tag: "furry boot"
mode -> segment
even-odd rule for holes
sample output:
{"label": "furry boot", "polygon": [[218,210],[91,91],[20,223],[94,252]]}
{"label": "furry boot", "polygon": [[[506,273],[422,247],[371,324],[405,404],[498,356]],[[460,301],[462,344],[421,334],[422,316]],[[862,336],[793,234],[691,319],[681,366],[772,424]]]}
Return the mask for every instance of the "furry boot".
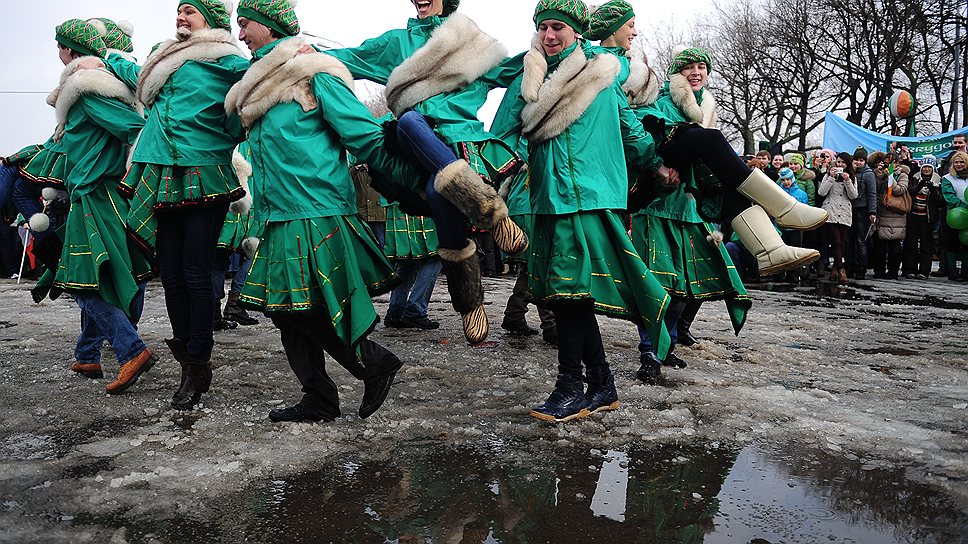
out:
{"label": "furry boot", "polygon": [[737,187],[737,191],[755,203],[760,205],[769,215],[775,218],[778,225],[782,228],[789,228],[801,230],[813,230],[824,224],[828,218],[828,214],[825,210],[800,203],[781,188],[761,170],[754,168],[749,177]]}
{"label": "furry boot", "polygon": [[524,232],[508,218],[508,208],[492,186],[487,185],[465,160],[460,159],[448,165],[438,172],[434,181],[434,189],[450,202],[475,225],[491,232],[498,247],[505,253],[511,256],[519,255],[528,248],[528,240]]}
{"label": "furry boot", "polygon": [[454,309],[461,314],[464,333],[468,342],[472,345],[482,342],[488,337],[488,323],[483,304],[483,290],[480,277],[480,264],[476,251],[476,245],[469,239],[464,249],[458,250],[439,248],[437,253],[441,259]]}
{"label": "furry boot", "polygon": [[757,259],[759,274],[762,276],[776,274],[808,265],[820,258],[819,251],[795,247],[786,245],[773,225],[764,209],[756,204],[740,213],[731,223],[733,229],[743,244]]}

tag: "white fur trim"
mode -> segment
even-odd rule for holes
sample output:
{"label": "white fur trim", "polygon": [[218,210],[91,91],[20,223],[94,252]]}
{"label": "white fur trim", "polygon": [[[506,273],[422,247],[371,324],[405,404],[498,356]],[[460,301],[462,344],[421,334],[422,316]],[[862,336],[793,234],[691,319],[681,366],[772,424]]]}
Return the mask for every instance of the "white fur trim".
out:
{"label": "white fur trim", "polygon": [[538,92],[538,101],[526,104],[522,112],[522,132],[531,142],[540,143],[551,139],[560,134],[585,113],[587,109],[600,93],[613,84],[621,69],[619,59],[609,53],[598,55],[588,61],[582,48],[578,47],[565,59],[559,65],[557,69],[541,86]]}
{"label": "white fur trim", "polygon": [[458,250],[443,248],[438,248],[438,256],[443,260],[450,262],[462,262],[476,255],[477,247],[473,241],[467,239],[467,243],[463,249]]}
{"label": "white fur trim", "polygon": [[116,24],[123,34],[129,37],[133,37],[135,29],[134,25],[130,21],[124,20],[116,21]]}
{"label": "white fur trim", "polygon": [[535,34],[532,40],[531,47],[524,57],[524,74],[522,79],[521,90],[522,96],[527,103],[537,102],[539,90],[547,77],[548,65],[539,36]]}
{"label": "white fur trim", "polygon": [[227,113],[239,115],[244,126],[248,128],[275,106],[281,103],[297,102],[308,113],[319,106],[312,89],[311,79],[321,72],[340,78],[352,90],[354,78],[344,64],[333,56],[319,53],[297,54],[298,50],[307,43],[299,38],[291,38],[276,46],[267,56],[252,64],[243,77],[226,95],[225,108]]}
{"label": "white fur trim", "polygon": [[716,110],[716,101],[714,95],[708,88],[703,91],[703,102],[701,106],[697,103],[694,92],[686,77],[681,74],[673,74],[669,79],[669,87],[670,97],[685,115],[690,122],[696,123],[706,128],[716,128],[718,121]]}
{"label": "white fur trim", "polygon": [[31,231],[39,233],[48,230],[50,226],[50,217],[43,213],[36,213],[29,218],[29,224]]}
{"label": "white fur trim", "polygon": [[247,237],[243,242],[240,248],[245,255],[250,259],[254,258],[257,252],[261,242],[260,238],[254,237]]}
{"label": "white fur trim", "polygon": [[647,56],[643,50],[633,49],[627,55],[630,59],[630,75],[623,88],[632,107],[639,107],[649,105],[655,102],[661,89],[661,85],[659,77],[649,64]]}
{"label": "white fur trim", "polygon": [[479,78],[496,66],[507,56],[507,50],[500,42],[485,33],[469,18],[461,14],[453,14],[435,31],[429,41],[391,73],[386,86],[386,98],[389,109],[398,117],[418,103],[442,93],[460,89]]}
{"label": "white fur trim", "polygon": [[56,200],[58,197],[58,190],[52,187],[46,187],[42,189],[42,197],[44,201],[50,202]]}
{"label": "white fur trim", "polygon": [[95,29],[99,36],[103,38],[108,34],[107,28],[104,22],[96,18],[85,21]]}
{"label": "white fur trim", "polygon": [[84,95],[92,94],[108,98],[118,99],[134,108],[136,103],[134,95],[129,88],[106,69],[78,69],[79,62],[87,57],[82,57],[69,63],[62,73],[59,85],[48,97],[47,102],[55,107],[57,127],[54,136],[54,140],[59,142],[63,136],[64,128],[71,109],[76,102]]}
{"label": "white fur trim", "polygon": [[247,214],[250,210],[253,202],[250,190],[249,180],[253,171],[251,166],[237,150],[233,153],[232,164],[242,187],[245,192],[244,196],[230,204],[230,212],[242,215]]}
{"label": "white fur trim", "polygon": [[235,39],[229,31],[222,29],[205,29],[185,34],[180,32],[177,38],[164,42],[149,56],[139,75],[137,94],[138,100],[147,106],[151,106],[164,85],[175,72],[187,61],[213,62],[230,55],[243,56]]}
{"label": "white fur trim", "polygon": [[718,248],[722,245],[724,238],[723,232],[716,230],[707,235],[707,242],[714,247]]}

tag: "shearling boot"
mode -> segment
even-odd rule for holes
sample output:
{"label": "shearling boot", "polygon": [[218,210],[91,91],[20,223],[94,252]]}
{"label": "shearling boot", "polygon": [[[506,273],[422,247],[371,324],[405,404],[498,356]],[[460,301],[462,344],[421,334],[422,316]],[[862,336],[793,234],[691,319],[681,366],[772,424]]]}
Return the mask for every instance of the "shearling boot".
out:
{"label": "shearling boot", "polygon": [[477,227],[490,231],[496,245],[507,255],[514,256],[523,253],[528,247],[527,235],[508,217],[507,206],[493,187],[489,186],[465,160],[459,159],[440,170],[436,175],[434,182],[434,189],[451,203]]}
{"label": "shearling boot", "polygon": [[480,276],[480,264],[476,252],[476,246],[473,241],[467,239],[467,244],[464,249],[458,250],[439,248],[438,255],[441,259],[443,270],[447,279],[448,288],[454,309],[461,314],[464,333],[469,344],[473,345],[483,342],[487,337],[489,329],[487,318],[483,304],[484,299]]}
{"label": "shearling boot", "polygon": [[768,214],[776,219],[777,224],[781,227],[802,230],[813,230],[824,224],[828,218],[828,214],[825,210],[800,203],[781,188],[760,169],[755,168],[746,180],[738,186],[736,190],[753,202],[760,205]]}
{"label": "shearling boot", "polygon": [[239,305],[240,292],[229,291],[226,304],[222,314],[224,319],[228,321],[234,321],[243,326],[256,325],[260,322],[248,314],[246,310]]}
{"label": "shearling boot", "polygon": [[819,259],[820,255],[818,251],[796,247],[786,245],[773,225],[764,209],[757,205],[753,205],[734,218],[731,224],[733,229],[743,244],[757,260],[759,273],[762,276],[781,273],[793,269],[805,266]]}

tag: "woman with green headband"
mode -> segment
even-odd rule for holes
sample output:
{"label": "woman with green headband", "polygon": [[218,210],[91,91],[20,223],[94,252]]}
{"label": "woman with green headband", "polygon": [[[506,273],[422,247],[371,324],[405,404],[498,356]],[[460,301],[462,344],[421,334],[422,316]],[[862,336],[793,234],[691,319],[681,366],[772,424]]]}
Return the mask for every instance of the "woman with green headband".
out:
{"label": "woman with green headband", "polygon": [[129,231],[147,253],[155,257],[160,270],[173,337],[166,342],[183,369],[180,385],[171,402],[174,409],[191,409],[210,386],[215,296],[211,285],[217,241],[231,201],[239,200],[245,193],[232,167],[232,152],[245,135],[237,118],[226,116],[224,101],[229,88],[240,80],[249,65],[231,32],[232,3],[227,0],[184,0],[178,3],[175,38],[157,46],[142,67],[114,55],[103,62],[107,68],[136,90],[137,98],[149,109],[147,121],[133,152],[133,163],[121,184],[122,192],[133,199],[127,222]]}
{"label": "woman with green headband", "polygon": [[483,32],[466,16],[455,13],[460,0],[410,0],[417,12],[404,29],[392,30],[353,48],[325,51],[343,61],[355,77],[386,85],[387,104],[399,121],[388,135],[412,163],[423,169],[419,180],[411,183],[411,192],[424,194],[438,232],[439,252],[454,308],[461,314],[465,337],[471,345],[485,341],[489,328],[484,307],[479,264],[474,243],[466,237],[467,222],[490,232],[501,250],[510,255],[522,254],[528,243],[524,233],[508,216],[507,207],[494,188],[524,165],[511,148],[488,133],[477,115],[491,89],[507,86],[520,72],[520,60],[507,59],[505,47]]}
{"label": "woman with green headband", "polygon": [[554,311],[558,333],[558,372],[554,390],[545,402],[532,410],[531,416],[547,421],[565,421],[619,408],[614,379],[608,365],[596,313],[645,324],[664,357],[671,340],[661,320],[671,300],[633,249],[618,213],[627,206],[627,162],[672,176],[655,153],[655,144],[631,111],[617,80],[621,67],[616,57],[590,45],[577,36],[587,22],[587,8],[579,0],[542,0],[535,9],[534,20],[538,34],[524,60],[525,72],[509,88],[491,129],[508,142],[517,142],[522,136],[528,140],[532,234],[528,259],[529,289],[537,303]]}

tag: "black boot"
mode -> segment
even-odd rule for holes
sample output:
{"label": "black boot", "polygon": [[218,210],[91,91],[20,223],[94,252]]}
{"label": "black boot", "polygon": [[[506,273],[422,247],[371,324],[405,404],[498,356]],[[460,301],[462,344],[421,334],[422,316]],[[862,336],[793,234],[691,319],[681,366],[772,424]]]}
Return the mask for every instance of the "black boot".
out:
{"label": "black boot", "polygon": [[583,390],[583,383],[579,378],[559,373],[554,390],[546,401],[541,405],[534,408],[531,412],[532,416],[545,421],[554,422],[565,422],[577,418],[581,418],[589,416],[588,405]]}
{"label": "black boot", "polygon": [[180,387],[173,396],[171,404],[172,408],[178,410],[191,410],[198,402],[202,394],[209,391],[212,379],[212,372],[210,363],[188,363],[182,365],[182,382]]}
{"label": "black boot", "polygon": [[382,405],[387,397],[394,378],[396,374],[402,366],[402,361],[393,353],[376,343],[365,339],[360,346],[360,357],[364,367],[368,373],[368,377],[364,379],[364,394],[359,410],[360,417],[364,419],[376,412]]}
{"label": "black boot", "polygon": [[654,353],[648,352],[639,356],[641,365],[636,374],[637,379],[648,384],[657,385],[661,379],[661,362]]}
{"label": "black boot", "polygon": [[697,345],[699,341],[691,332],[691,326],[695,319],[702,303],[697,301],[688,301],[682,314],[677,322],[677,327],[678,335],[676,344],[687,346]]}
{"label": "black boot", "polygon": [[670,351],[667,357],[662,363],[663,366],[673,367],[680,368],[685,368],[687,365],[686,361],[682,359]]}
{"label": "black boot", "polygon": [[587,404],[589,413],[612,411],[618,409],[620,405],[617,394],[614,382],[614,378],[608,366],[589,368],[586,374],[586,382],[588,386],[584,396]]}
{"label": "black boot", "polygon": [[239,301],[240,293],[230,291],[228,295],[228,299],[222,314],[225,320],[234,321],[243,326],[257,325],[259,321],[248,314],[246,310],[239,305]]}
{"label": "black boot", "polygon": [[215,299],[213,302],[213,331],[232,330],[238,327],[238,323],[232,320],[229,320],[222,317],[221,308],[221,303],[219,299]]}

